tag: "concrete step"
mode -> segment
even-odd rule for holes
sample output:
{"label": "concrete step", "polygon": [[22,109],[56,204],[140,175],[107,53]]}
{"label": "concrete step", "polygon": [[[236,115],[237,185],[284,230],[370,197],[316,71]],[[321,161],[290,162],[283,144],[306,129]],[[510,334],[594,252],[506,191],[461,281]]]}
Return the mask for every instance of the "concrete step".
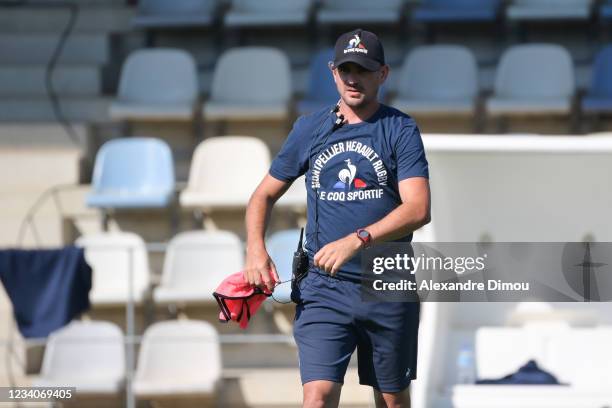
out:
{"label": "concrete step", "polygon": [[[5,96],[43,96],[47,94],[46,81],[46,67],[43,65],[4,65],[0,67],[0,97]],[[99,67],[95,65],[81,65],[77,66],[61,66],[57,67],[53,75],[53,82],[56,92],[60,95],[71,95],[76,96],[97,95],[101,93],[101,73]]]}
{"label": "concrete step", "polygon": [[[38,7],[29,5],[21,7],[3,8],[0,17],[0,32],[15,33],[61,32],[68,23],[70,16],[69,11],[62,7],[56,7],[51,1],[48,6]],[[74,28],[74,33],[94,33],[123,32],[131,29],[131,20],[135,10],[127,7],[112,7],[105,4],[88,7],[83,7],[83,1],[78,1],[81,5]]]}
{"label": "concrete step", "polygon": [[[32,223],[25,225],[23,237],[21,240],[19,237],[25,214],[17,218],[0,218],[2,225],[0,232],[0,247],[7,248],[47,248],[60,247],[66,245],[64,237],[65,233],[64,224],[62,220],[59,216],[48,217],[42,216],[36,216]],[[34,225],[35,230],[30,226]]]}
{"label": "concrete step", "polygon": [[78,184],[80,176],[80,162],[83,154],[78,147],[68,147],[64,148],[30,149],[0,149],[0,197],[10,191],[9,197],[3,197],[2,212],[10,211],[10,202],[17,197],[10,196],[14,191],[42,191],[48,187],[63,184]]}
{"label": "concrete step", "polygon": [[[75,185],[71,187],[59,188],[56,192],[40,202],[31,223],[26,224],[23,245],[27,247],[45,247],[62,246],[72,242],[76,235],[80,235],[73,230],[81,225],[92,226],[86,230],[92,232],[98,232],[101,224],[99,211],[86,207],[85,202],[85,197],[90,190],[89,186]],[[3,227],[0,231],[0,247],[7,246],[15,246],[25,217],[34,204],[41,199],[41,194],[53,184],[54,180],[50,180],[47,186],[29,184],[29,190],[15,188],[11,190],[3,189],[0,193],[0,200],[3,204],[0,214],[0,223]],[[80,223],[75,223],[78,219]]]}
{"label": "concrete step", "polygon": [[[253,408],[258,407],[277,408],[302,407],[302,388],[300,380],[299,369],[284,369],[263,368],[250,370],[224,370],[224,384],[220,398],[221,406],[249,407]],[[373,407],[373,396],[371,388],[359,385],[357,369],[348,368],[340,399],[340,407],[361,408]]]}
{"label": "concrete step", "polygon": [[[51,102],[47,98],[41,97],[23,97],[19,98],[0,99],[0,122],[11,122],[26,121],[43,122],[56,121]],[[64,115],[69,121],[82,122],[99,122],[108,121],[108,107],[112,99],[108,97],[69,97],[60,98],[60,104]]]}
{"label": "concrete step", "polygon": [[[0,64],[46,64],[50,59],[58,43],[60,33],[31,34],[27,33],[20,34],[12,33],[2,33],[0,37]],[[108,35],[98,33],[96,34],[75,34],[68,39],[59,60],[60,64],[94,64],[103,65],[109,61],[110,48]]]}
{"label": "concrete step", "polygon": [[[21,123],[17,122],[13,123],[0,123],[0,150],[17,149],[65,148],[74,148],[76,144],[67,136],[63,127],[56,123]],[[87,125],[74,123],[73,126],[79,140],[79,146],[85,146],[87,142],[88,130]]]}

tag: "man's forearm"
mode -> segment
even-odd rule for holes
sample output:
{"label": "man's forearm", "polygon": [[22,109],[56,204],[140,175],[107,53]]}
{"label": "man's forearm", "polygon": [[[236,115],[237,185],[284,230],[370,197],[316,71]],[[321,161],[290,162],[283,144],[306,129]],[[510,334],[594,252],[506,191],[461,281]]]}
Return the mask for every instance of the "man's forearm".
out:
{"label": "man's forearm", "polygon": [[276,179],[268,174],[264,178],[250,198],[246,212],[245,219],[247,238],[247,251],[244,272],[244,279],[253,285],[260,286],[265,285],[271,292],[280,280],[276,268],[265,247],[265,234],[273,205],[287,189],[290,184]]}
{"label": "man's forearm", "polygon": [[[423,225],[429,222],[429,203],[413,203],[404,203],[399,206],[382,219],[375,223],[365,227],[372,237],[372,242],[382,242],[402,237],[419,228]],[[336,274],[341,266],[349,259],[362,247],[362,243],[354,232],[342,238],[327,244],[316,253],[314,257],[314,265],[323,269],[332,275]]]}
{"label": "man's forearm", "polygon": [[254,194],[249,201],[246,212],[245,223],[246,223],[247,241],[247,250],[252,249],[261,249],[265,247],[264,238],[273,205],[273,199],[261,194]]}
{"label": "man's forearm", "polygon": [[268,174],[264,178],[251,197],[247,206],[245,219],[247,238],[247,250],[265,249],[265,243],[264,239],[272,208],[277,200],[286,192],[291,183],[284,182],[276,179]]}
{"label": "man's forearm", "polygon": [[403,203],[379,221],[366,227],[372,238],[373,242],[382,242],[389,241],[403,237],[425,225],[430,221],[429,211],[427,207],[420,206],[416,206],[411,203]]}

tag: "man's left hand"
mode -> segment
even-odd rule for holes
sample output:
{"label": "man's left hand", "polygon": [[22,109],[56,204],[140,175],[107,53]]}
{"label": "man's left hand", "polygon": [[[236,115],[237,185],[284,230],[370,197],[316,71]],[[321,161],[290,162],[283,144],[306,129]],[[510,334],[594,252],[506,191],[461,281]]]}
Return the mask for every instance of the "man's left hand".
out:
{"label": "man's left hand", "polygon": [[314,257],[314,265],[324,270],[332,276],[336,275],[340,267],[348,260],[353,257],[362,246],[362,242],[354,232],[345,237],[327,244],[316,253]]}

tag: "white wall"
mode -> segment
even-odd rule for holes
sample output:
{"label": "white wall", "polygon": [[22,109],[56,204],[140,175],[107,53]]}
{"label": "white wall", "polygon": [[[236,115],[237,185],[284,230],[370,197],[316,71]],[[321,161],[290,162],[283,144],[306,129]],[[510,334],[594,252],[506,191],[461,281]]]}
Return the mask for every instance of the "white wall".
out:
{"label": "white wall", "polygon": [[[430,180],[432,191],[432,224],[415,234],[415,241],[460,242],[486,241],[555,242],[583,241],[587,238],[596,241],[612,241],[612,187],[612,134],[605,136],[540,136],[530,135],[480,136],[458,135],[423,135],[430,167]],[[500,326],[512,323],[513,303],[425,303],[421,319],[418,377],[412,387],[414,408],[447,407],[452,403],[442,395],[444,388],[453,383],[457,350],[464,341],[473,341],[476,328],[483,326]],[[554,303],[555,307],[575,325],[612,324],[612,303]]]}

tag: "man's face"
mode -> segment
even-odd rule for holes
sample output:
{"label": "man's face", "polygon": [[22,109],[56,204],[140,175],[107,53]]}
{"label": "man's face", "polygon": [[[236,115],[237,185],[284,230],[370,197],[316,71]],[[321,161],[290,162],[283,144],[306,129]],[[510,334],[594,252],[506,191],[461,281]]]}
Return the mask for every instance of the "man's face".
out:
{"label": "man's face", "polygon": [[389,71],[389,67],[385,65],[376,71],[369,71],[357,64],[352,62],[346,62],[332,69],[334,79],[339,93],[344,103],[353,108],[365,107],[370,103],[376,100],[379,88],[386,79]]}

